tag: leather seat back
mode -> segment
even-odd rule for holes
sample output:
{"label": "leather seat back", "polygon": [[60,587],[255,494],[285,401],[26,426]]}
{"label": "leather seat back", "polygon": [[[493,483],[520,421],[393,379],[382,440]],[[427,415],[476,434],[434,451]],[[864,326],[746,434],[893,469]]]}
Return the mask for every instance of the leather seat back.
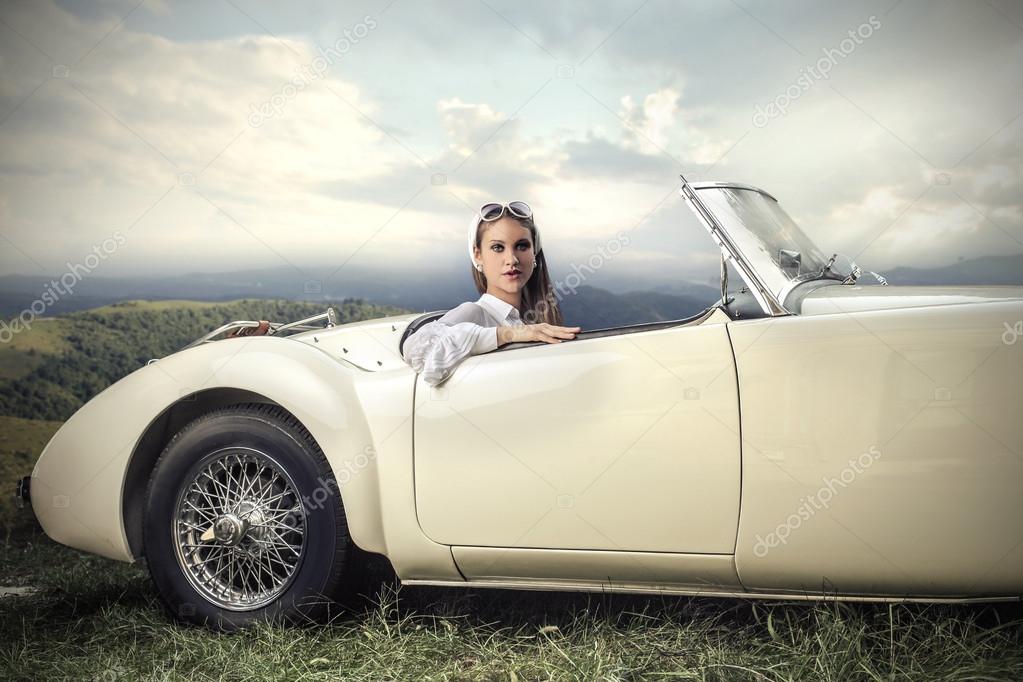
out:
{"label": "leather seat back", "polygon": [[407,338],[421,327],[430,322],[438,319],[448,312],[447,310],[442,310],[425,313],[414,319],[405,329],[399,342],[399,354],[403,355],[403,346]]}

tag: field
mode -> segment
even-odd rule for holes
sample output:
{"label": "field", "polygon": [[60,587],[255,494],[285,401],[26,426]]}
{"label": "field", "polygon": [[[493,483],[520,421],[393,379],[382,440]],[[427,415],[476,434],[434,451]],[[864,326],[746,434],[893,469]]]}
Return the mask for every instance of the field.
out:
{"label": "field", "polygon": [[90,556],[59,546],[29,529],[6,538],[0,562],[0,584],[39,588],[33,595],[0,597],[0,679],[166,680],[345,679],[375,680],[446,679],[528,680],[545,679],[836,680],[1019,680],[1023,675],[1023,614],[1018,604],[959,606],[779,603],[721,600],[423,588],[398,588],[386,579],[364,605],[325,624],[261,628],[228,636],[175,624],[165,615],[142,568]]}
{"label": "field", "polygon": [[[1023,607],[1020,603],[993,605],[852,604],[637,597],[618,594],[573,594],[399,587],[379,561],[366,599],[330,622],[291,627],[265,626],[228,636],[177,624],[165,614],[142,565],[123,564],[71,550],[46,539],[27,513],[16,511],[8,498],[16,477],[28,473],[43,446],[62,422],[0,415],[0,680],[246,680],[279,679],[439,680],[642,679],[745,680],[1023,680]],[[119,337],[146,339],[133,328],[164,329],[158,315],[175,314],[175,327],[215,323],[209,306],[194,321],[183,306],[135,304],[91,311],[38,326],[12,346],[0,349],[0,379],[12,385],[28,376],[51,378],[57,391],[62,376],[82,377],[78,392],[114,379],[125,365],[75,356],[74,328],[96,342],[115,343]],[[52,403],[55,392],[28,395]],[[87,326],[100,323],[110,316],[101,334]],[[191,327],[179,330],[183,339],[196,336]],[[70,392],[66,409],[73,407],[79,394]],[[140,356],[161,351],[142,348]]]}

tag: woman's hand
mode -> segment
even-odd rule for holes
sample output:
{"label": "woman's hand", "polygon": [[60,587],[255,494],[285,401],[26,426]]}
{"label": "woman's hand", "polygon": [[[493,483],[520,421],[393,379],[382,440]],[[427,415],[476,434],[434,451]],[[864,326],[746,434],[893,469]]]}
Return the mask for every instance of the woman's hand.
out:
{"label": "woman's hand", "polygon": [[561,343],[561,339],[574,339],[577,332],[581,331],[581,327],[570,327],[558,326],[544,323],[529,325],[505,326],[497,327],[498,347],[511,343],[542,341],[548,343]]}

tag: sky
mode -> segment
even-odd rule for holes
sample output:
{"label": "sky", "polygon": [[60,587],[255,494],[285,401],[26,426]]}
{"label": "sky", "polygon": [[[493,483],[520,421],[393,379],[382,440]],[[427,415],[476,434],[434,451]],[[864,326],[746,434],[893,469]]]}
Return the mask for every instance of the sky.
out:
{"label": "sky", "polygon": [[865,268],[930,267],[985,255],[1023,253],[1023,3],[1008,1],[785,2],[726,0],[596,2],[480,0],[281,3],[245,0],[6,2],[0,14],[0,274],[57,274],[82,263],[103,276],[169,275],[277,267],[378,266],[396,274],[413,269],[467,272],[466,227],[474,209],[485,201],[521,199],[533,206],[548,257],[563,271],[628,233],[628,245],[615,256],[615,269],[705,281],[717,273],[714,247],[678,197],[678,177],[748,183],[770,191],[824,252],[847,253]]}

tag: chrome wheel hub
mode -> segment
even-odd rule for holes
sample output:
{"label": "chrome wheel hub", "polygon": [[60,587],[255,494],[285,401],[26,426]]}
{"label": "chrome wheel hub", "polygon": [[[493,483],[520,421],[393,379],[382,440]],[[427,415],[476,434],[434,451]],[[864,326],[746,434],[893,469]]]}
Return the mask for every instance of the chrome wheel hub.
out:
{"label": "chrome wheel hub", "polygon": [[204,598],[219,607],[231,610],[252,610],[266,605],[278,597],[290,584],[304,556],[306,532],[306,518],[295,484],[285,470],[268,454],[248,448],[229,448],[212,453],[201,460],[191,471],[185,481],[177,502],[173,532],[178,562],[186,578]]}
{"label": "chrome wheel hub", "polygon": [[225,545],[234,546],[238,544],[248,529],[248,522],[239,518],[233,514],[226,514],[217,518],[213,526],[215,539],[219,542]]}

